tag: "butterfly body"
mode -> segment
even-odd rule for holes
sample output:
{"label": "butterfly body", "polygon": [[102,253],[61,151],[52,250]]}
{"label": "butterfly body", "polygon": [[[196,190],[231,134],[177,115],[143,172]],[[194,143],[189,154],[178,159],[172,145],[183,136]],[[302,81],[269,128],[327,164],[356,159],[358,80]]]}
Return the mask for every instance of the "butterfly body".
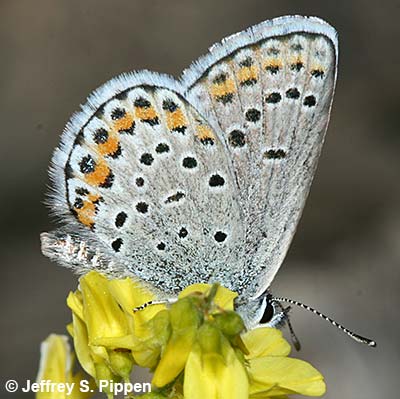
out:
{"label": "butterfly body", "polygon": [[260,24],[223,40],[185,71],[180,79],[145,71],[122,75],[113,79],[92,94],[80,113],[73,116],[63,135],[61,144],[54,154],[51,175],[54,184],[50,202],[54,213],[63,218],[64,226],[57,231],[42,235],[42,249],[45,254],[80,273],[95,268],[116,276],[134,276],[156,291],[161,298],[175,295],[188,285],[200,282],[218,282],[239,293],[238,308],[251,325],[258,320],[262,311],[261,295],[269,286],[282,262],[294,233],[310,187],[328,123],[336,76],[337,42],[335,30],[319,18],[283,17]]}

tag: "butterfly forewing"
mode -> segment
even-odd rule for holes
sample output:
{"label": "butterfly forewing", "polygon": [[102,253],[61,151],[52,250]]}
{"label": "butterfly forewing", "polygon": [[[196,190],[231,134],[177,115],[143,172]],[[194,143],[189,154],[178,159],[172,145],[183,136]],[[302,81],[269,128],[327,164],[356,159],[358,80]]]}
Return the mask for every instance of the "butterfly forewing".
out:
{"label": "butterfly forewing", "polygon": [[201,59],[185,72],[184,77],[187,87],[187,97],[211,123],[220,136],[232,161],[234,174],[239,188],[239,201],[244,214],[245,244],[246,258],[242,260],[242,291],[247,291],[247,295],[256,296],[268,287],[284,258],[300,217],[312,180],[327,126],[334,88],[336,71],[336,49],[332,38],[334,34],[333,28],[330,33],[332,37],[317,32],[317,26],[304,24],[304,29],[295,30],[288,20],[294,32],[288,33],[284,23],[278,30],[276,26],[261,25],[250,32],[242,32],[210,50],[209,55]]}

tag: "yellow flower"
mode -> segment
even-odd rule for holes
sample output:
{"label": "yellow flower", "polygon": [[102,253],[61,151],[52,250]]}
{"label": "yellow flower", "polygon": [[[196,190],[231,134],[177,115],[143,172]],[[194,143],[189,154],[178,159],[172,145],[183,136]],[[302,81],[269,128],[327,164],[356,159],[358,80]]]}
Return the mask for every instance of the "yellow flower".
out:
{"label": "yellow flower", "polygon": [[[312,396],[322,395],[326,390],[322,375],[309,364],[301,360],[289,358],[290,346],[283,338],[280,331],[270,328],[261,328],[246,332],[242,319],[233,311],[236,294],[219,285],[195,284],[181,292],[177,301],[167,308],[163,305],[149,306],[135,313],[133,309],[155,298],[153,294],[129,278],[110,280],[96,272],[91,272],[81,278],[79,290],[69,295],[67,302],[73,313],[73,321],[67,328],[74,339],[75,351],[82,366],[97,382],[101,380],[128,381],[134,364],[149,368],[153,373],[152,383],[153,391],[142,398],[210,398],[248,399],[265,398],[284,398],[289,394],[297,393]],[[106,392],[111,398],[112,392]]]}
{"label": "yellow flower", "polygon": [[80,279],[80,291],[70,294],[67,299],[67,303],[73,312],[73,323],[67,327],[73,338],[78,359],[87,373],[94,377],[96,381],[103,380],[112,380],[119,381],[120,379],[129,380],[133,362],[129,347],[133,345],[133,337],[130,332],[130,323],[125,313],[114,299],[109,288],[109,281],[99,273],[91,272]]}
{"label": "yellow flower", "polygon": [[[142,287],[128,278],[111,280],[96,272],[92,271],[81,278],[79,290],[70,293],[66,301],[72,312],[72,323],[66,327],[74,340],[75,349],[78,359],[84,370],[96,380],[129,381],[132,368],[135,362],[141,366],[150,367],[154,366],[159,359],[162,344],[166,342],[162,337],[161,331],[169,331],[166,322],[162,323],[162,315],[157,314],[164,306],[154,306],[137,313],[133,312],[134,308],[153,299],[153,295]],[[156,331],[157,336],[153,336]],[[146,339],[151,341],[146,343]],[[110,397],[112,392],[108,392]]]}
{"label": "yellow flower", "polygon": [[301,360],[287,357],[290,352],[290,345],[283,339],[281,331],[271,328],[260,328],[251,331],[243,335],[242,338],[250,353],[246,357],[248,361],[248,369],[250,385],[250,398],[274,398],[281,395],[294,394],[300,394],[310,396],[320,396],[325,393],[326,387],[322,376],[316,369],[306,362]]}
{"label": "yellow flower", "polygon": [[[39,392],[36,395],[36,399],[64,399],[68,398],[79,399],[86,399],[94,394],[90,391],[95,388],[93,381],[89,381],[89,385],[85,385],[86,389],[82,389],[80,384],[83,380],[87,381],[87,379],[81,371],[76,374],[72,374],[73,364],[73,359],[67,337],[62,335],[51,334],[41,345],[41,356],[39,370],[37,378],[37,383],[41,384]],[[84,392],[86,390],[89,392]]]}
{"label": "yellow flower", "polygon": [[157,387],[162,387],[174,380],[183,370],[196,337],[197,330],[201,322],[201,316],[195,306],[193,298],[188,297],[182,299],[171,306],[169,314],[170,324],[172,331],[159,363],[154,373],[152,383]]}
{"label": "yellow flower", "polygon": [[241,398],[248,398],[249,390],[249,384],[245,366],[239,359],[234,350],[219,329],[210,324],[205,324],[198,330],[198,339],[190,354],[185,368],[184,381],[184,393],[185,397],[193,399],[212,398],[228,398],[232,399]]}

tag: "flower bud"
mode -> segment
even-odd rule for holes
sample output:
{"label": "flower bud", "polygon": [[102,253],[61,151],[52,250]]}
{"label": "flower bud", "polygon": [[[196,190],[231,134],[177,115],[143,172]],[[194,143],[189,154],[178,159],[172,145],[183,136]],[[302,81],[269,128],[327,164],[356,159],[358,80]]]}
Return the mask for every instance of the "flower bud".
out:
{"label": "flower bud", "polygon": [[134,362],[130,351],[124,350],[109,350],[108,352],[110,365],[114,373],[119,376],[125,381],[129,381],[130,375]]}
{"label": "flower bud", "polygon": [[245,327],[243,321],[239,315],[233,311],[227,311],[214,315],[214,319],[216,324],[222,332],[222,333],[228,337],[233,337],[239,334],[243,331]]}
{"label": "flower bud", "polygon": [[198,331],[197,340],[200,345],[201,351],[204,353],[213,353],[222,354],[221,343],[221,338],[222,338],[220,330],[211,324],[209,323],[205,323],[200,327]]}
{"label": "flower bud", "polygon": [[[105,362],[101,362],[96,364],[95,363],[96,373],[96,381],[98,385],[100,381],[107,381],[120,382],[121,378],[113,373],[111,369],[109,368]],[[107,394],[107,398],[111,399],[114,397],[113,393],[109,388],[113,386],[110,384],[104,384],[106,385],[102,386],[102,391]]]}
{"label": "flower bud", "polygon": [[171,307],[170,312],[170,320],[172,333],[162,357],[154,373],[152,382],[156,387],[161,387],[167,384],[177,377],[184,368],[187,358],[192,348],[201,319],[201,315],[198,309],[194,306],[194,302],[190,296],[177,301]]}

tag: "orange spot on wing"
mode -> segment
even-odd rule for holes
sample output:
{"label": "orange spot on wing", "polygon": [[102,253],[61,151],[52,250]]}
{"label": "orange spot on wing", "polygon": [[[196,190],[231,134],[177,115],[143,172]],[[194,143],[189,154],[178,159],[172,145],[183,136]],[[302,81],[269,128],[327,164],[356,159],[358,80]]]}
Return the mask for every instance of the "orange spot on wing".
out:
{"label": "orange spot on wing", "polygon": [[204,125],[198,125],[196,131],[196,137],[200,140],[204,140],[208,139],[215,140],[215,136],[212,130],[208,126]]}
{"label": "orange spot on wing", "polygon": [[294,65],[303,65],[303,60],[301,56],[299,55],[292,57],[291,60],[291,64]]}
{"label": "orange spot on wing", "polygon": [[280,59],[274,58],[266,61],[263,66],[265,68],[263,69],[270,68],[276,68],[281,69],[282,67],[282,63]]}
{"label": "orange spot on wing", "polygon": [[119,140],[116,134],[110,134],[108,139],[105,143],[99,144],[97,146],[98,152],[102,155],[107,155],[114,154],[118,149],[119,144]]}
{"label": "orange spot on wing", "polygon": [[90,202],[95,203],[100,200],[101,196],[98,194],[94,194],[90,193],[88,196],[89,201],[92,201]]}
{"label": "orange spot on wing", "polygon": [[236,89],[234,81],[232,79],[228,79],[222,83],[213,84],[211,88],[211,94],[215,97],[221,97],[227,94],[235,93]]}
{"label": "orange spot on wing", "polygon": [[85,175],[84,178],[86,182],[90,185],[95,186],[97,187],[105,182],[110,173],[110,169],[104,159],[100,159],[97,163],[95,170],[91,173]]}
{"label": "orange spot on wing", "polygon": [[125,130],[129,129],[132,125],[134,119],[132,115],[127,113],[125,116],[115,121],[114,122],[114,127],[117,131],[121,130]]}
{"label": "orange spot on wing", "polygon": [[258,68],[254,65],[253,65],[249,67],[244,67],[240,68],[237,74],[237,77],[240,82],[242,82],[247,81],[252,79],[257,80],[258,76]]}
{"label": "orange spot on wing", "polygon": [[169,130],[182,126],[186,126],[187,122],[185,117],[181,109],[180,110],[179,108],[172,112],[166,112],[166,116],[167,126]]}
{"label": "orange spot on wing", "polygon": [[96,208],[95,204],[91,201],[89,201],[85,200],[84,202],[83,200],[83,205],[80,209],[75,208],[78,220],[83,224],[88,227],[93,227],[94,223],[94,217],[96,213]]}
{"label": "orange spot on wing", "polygon": [[313,74],[317,74],[317,76],[321,76],[325,74],[326,70],[325,71],[325,67],[320,64],[313,64],[310,69]]}
{"label": "orange spot on wing", "polygon": [[149,120],[153,119],[157,117],[157,114],[154,108],[152,107],[136,107],[135,112],[136,117],[142,120]]}
{"label": "orange spot on wing", "polygon": [[76,214],[77,219],[84,225],[88,227],[93,228],[95,223],[94,218],[97,212],[97,206],[102,197],[98,194],[94,194],[90,193],[83,201],[83,205],[78,207],[74,205],[74,210]]}

